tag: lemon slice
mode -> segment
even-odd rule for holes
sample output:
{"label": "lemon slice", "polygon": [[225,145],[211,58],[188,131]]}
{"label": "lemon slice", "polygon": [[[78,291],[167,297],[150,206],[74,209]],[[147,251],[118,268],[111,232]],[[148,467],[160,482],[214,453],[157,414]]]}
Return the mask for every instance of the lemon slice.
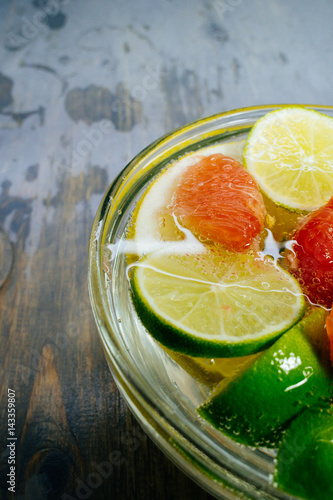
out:
{"label": "lemon slice", "polygon": [[164,242],[181,240],[185,239],[185,233],[178,228],[171,215],[165,213],[165,209],[169,205],[175,187],[179,179],[189,166],[200,160],[202,157],[214,154],[222,154],[233,158],[238,161],[241,161],[245,140],[241,141],[219,144],[204,148],[199,151],[189,153],[169,165],[161,173],[152,183],[137,205],[132,217],[131,226],[129,234],[132,243],[129,249],[136,255],[140,257],[147,253],[157,249],[162,246]]}
{"label": "lemon slice", "polygon": [[208,357],[232,357],[243,356],[260,351],[296,323],[304,312],[304,300],[300,287],[294,278],[267,257],[264,261],[251,254],[237,254],[207,250],[200,253],[191,253],[190,249],[186,254],[176,253],[170,244],[168,249],[151,253],[132,266],[133,270],[131,281],[133,302],[141,320],[152,336],[168,348],[191,356]]}
{"label": "lemon slice", "polygon": [[331,198],[333,191],[333,119],[318,112],[295,106],[296,107],[288,107],[269,113],[257,121],[250,133],[245,146],[243,159],[244,165],[253,176],[264,193],[272,200],[278,204],[295,211],[311,211],[323,205]]}

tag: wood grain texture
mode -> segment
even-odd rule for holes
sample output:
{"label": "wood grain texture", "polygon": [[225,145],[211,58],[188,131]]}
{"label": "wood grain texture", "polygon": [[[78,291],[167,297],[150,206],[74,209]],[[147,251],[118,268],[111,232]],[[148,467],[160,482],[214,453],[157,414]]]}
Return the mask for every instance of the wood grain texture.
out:
{"label": "wood grain texture", "polygon": [[[286,102],[332,104],[331,81],[331,23],[333,7],[330,1],[277,1],[223,2],[218,0],[172,1],[70,0],[54,2],[50,0],[3,0],[0,4],[0,266],[0,384],[0,497],[5,500],[102,499],[134,500],[212,498],[170,463],[145,435],[127,409],[108,370],[92,315],[87,292],[87,247],[94,214],[107,186],[132,157],[158,136],[189,121],[227,109],[258,104]],[[16,390],[16,493],[8,493],[7,404],[7,388]]]}

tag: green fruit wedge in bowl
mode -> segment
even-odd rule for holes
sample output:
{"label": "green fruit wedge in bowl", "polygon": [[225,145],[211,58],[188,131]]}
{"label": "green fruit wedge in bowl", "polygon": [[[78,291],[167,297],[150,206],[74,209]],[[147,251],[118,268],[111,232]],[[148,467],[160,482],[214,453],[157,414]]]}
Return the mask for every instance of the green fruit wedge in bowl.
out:
{"label": "green fruit wedge in bowl", "polygon": [[308,406],[317,404],[329,399],[332,394],[332,372],[329,365],[329,354],[327,350],[321,352],[318,345],[326,345],[326,333],[324,328],[326,312],[319,308],[314,310],[280,338],[243,373],[230,381],[222,381],[221,385],[208,400],[198,410],[199,414],[216,428],[236,441],[251,446],[275,447],[279,441],[282,432],[294,417]]}
{"label": "green fruit wedge in bowl", "polygon": [[277,461],[274,479],[280,488],[296,496],[306,500],[331,500],[333,496],[333,412],[332,408],[326,410],[318,407],[307,409],[301,413],[291,424],[285,434],[277,455]]}
{"label": "green fruit wedge in bowl", "polygon": [[252,254],[238,254],[226,251],[204,250],[200,253],[185,245],[170,244],[167,249],[150,253],[134,265],[131,280],[132,298],[140,319],[151,335],[163,345],[178,352],[192,356],[207,357],[233,357],[244,356],[258,352],[270,345],[287,330],[291,328],[304,314],[304,298],[297,281],[270,258],[259,258]]}

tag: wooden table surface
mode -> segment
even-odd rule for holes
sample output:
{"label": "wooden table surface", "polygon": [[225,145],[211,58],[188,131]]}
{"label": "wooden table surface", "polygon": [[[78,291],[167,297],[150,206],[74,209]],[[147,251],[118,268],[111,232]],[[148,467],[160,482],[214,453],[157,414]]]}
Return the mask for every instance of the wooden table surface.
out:
{"label": "wooden table surface", "polygon": [[[0,300],[1,334],[0,395],[1,499],[13,498],[22,500],[85,499],[149,500],[162,499],[207,500],[212,498],[181,473],[145,435],[127,409],[107,368],[90,307],[87,288],[87,245],[94,215],[104,192],[112,180],[132,157],[157,137],[185,123],[223,110],[259,104],[288,102],[332,105],[332,28],[333,5],[331,1],[245,0],[140,0],[0,0]],[[15,426],[8,427],[8,388],[15,391]],[[15,455],[15,493],[8,492],[10,467],[9,460]],[[113,451],[112,471],[100,465],[108,460]],[[8,430],[14,431],[15,441],[8,440]]]}

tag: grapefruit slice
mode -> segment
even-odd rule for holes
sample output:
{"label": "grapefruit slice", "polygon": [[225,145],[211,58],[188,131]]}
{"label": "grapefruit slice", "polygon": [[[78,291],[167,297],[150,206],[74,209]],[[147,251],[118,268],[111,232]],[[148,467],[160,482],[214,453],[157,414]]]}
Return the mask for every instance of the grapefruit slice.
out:
{"label": "grapefruit slice", "polygon": [[166,208],[171,202],[172,196],[179,179],[188,168],[205,157],[215,154],[221,154],[229,156],[239,161],[241,161],[245,140],[241,141],[219,144],[200,149],[200,151],[191,152],[176,160],[169,165],[155,178],[138,203],[133,213],[129,235],[131,243],[128,247],[128,252],[140,257],[165,245],[166,242],[175,241],[182,242],[187,236],[181,231],[170,213],[167,213]]}
{"label": "grapefruit slice", "polygon": [[219,243],[229,250],[239,252],[248,251],[264,227],[266,211],[262,197],[255,181],[239,162],[229,157],[219,154],[215,154],[204,158],[188,168],[181,178],[173,196],[172,202],[169,208],[172,214],[176,216],[179,221],[202,241]]}
{"label": "grapefruit slice", "polygon": [[304,292],[312,303],[331,308],[333,300],[333,196],[328,203],[322,207],[308,215],[301,223],[297,229],[293,237],[294,244],[288,258],[291,263],[291,271],[302,286]]}

